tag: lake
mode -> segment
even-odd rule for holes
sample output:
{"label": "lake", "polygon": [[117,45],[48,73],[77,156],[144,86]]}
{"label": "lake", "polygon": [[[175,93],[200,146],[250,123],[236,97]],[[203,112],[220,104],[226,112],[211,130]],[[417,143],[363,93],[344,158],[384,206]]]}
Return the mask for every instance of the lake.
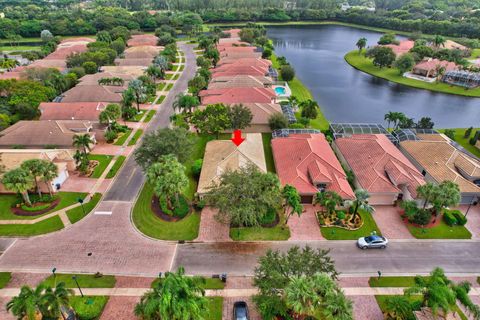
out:
{"label": "lake", "polygon": [[353,68],[344,59],[344,55],[351,50],[356,49],[355,44],[359,38],[364,37],[368,39],[368,45],[375,45],[382,34],[370,31],[348,27],[332,25],[318,25],[320,26],[268,27],[267,35],[274,41],[276,56],[285,56],[295,69],[297,77],[309,88],[329,121],[333,122],[384,123],[384,114],[390,111],[399,111],[416,120],[424,116],[431,117],[435,124],[435,128],[478,127],[480,118],[480,99],[438,93],[404,86],[371,76]]}

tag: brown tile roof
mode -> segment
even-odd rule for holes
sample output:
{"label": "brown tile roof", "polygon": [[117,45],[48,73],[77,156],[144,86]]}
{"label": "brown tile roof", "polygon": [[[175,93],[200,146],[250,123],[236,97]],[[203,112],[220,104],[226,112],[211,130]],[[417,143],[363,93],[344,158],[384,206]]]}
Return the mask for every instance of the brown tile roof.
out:
{"label": "brown tile roof", "polygon": [[157,44],[158,39],[155,35],[149,34],[144,34],[140,35],[132,35],[131,40],[130,38],[127,42],[128,47],[138,46],[156,46]]}
{"label": "brown tile roof", "polygon": [[[24,161],[32,159],[38,159],[47,160],[55,163],[68,162],[74,162],[73,157],[70,150],[62,149],[30,149],[26,150],[16,149],[0,149],[0,156],[1,164],[5,167],[6,171],[14,169],[19,167]],[[65,168],[65,164],[63,167]]]}
{"label": "brown tile roof", "polygon": [[91,121],[71,120],[67,121],[59,121],[41,120],[39,121],[20,121],[4,130],[0,134],[0,148],[11,148],[15,145],[21,145],[27,148],[42,148],[46,145],[54,145],[60,148],[72,148],[72,140],[74,135],[87,133],[92,128],[93,124]]}
{"label": "brown tile roof", "polygon": [[474,193],[480,193],[480,188],[466,179],[459,173],[458,168],[462,169],[472,174],[478,174],[480,167],[480,162],[462,153],[446,141],[432,141],[420,140],[418,141],[404,141],[399,144],[405,151],[439,183],[446,180],[455,181],[459,186],[461,192]]}
{"label": "brown tile roof", "polygon": [[226,58],[236,59],[247,58],[261,58],[262,54],[261,52],[235,52],[221,51],[220,53],[220,57],[221,59]]}
{"label": "brown tile roof", "polygon": [[151,65],[153,60],[152,58],[134,59],[121,59],[117,58],[116,60],[115,58],[115,65],[120,66],[142,66],[147,67]]}
{"label": "brown tile roof", "polygon": [[157,46],[139,46],[135,47],[132,47],[128,48],[124,51],[123,55],[125,59],[145,59],[147,58],[152,59],[159,54],[163,47]]}
{"label": "brown tile roof", "polygon": [[208,87],[208,89],[221,89],[225,88],[246,87],[256,87],[260,88],[270,86],[273,84],[273,80],[271,78],[263,76],[241,75],[235,75],[231,76],[226,76],[213,78]]}
{"label": "brown tile roof", "polygon": [[401,192],[399,186],[404,185],[407,187],[412,197],[416,197],[416,188],[425,183],[423,176],[416,168],[385,135],[377,134],[379,135],[354,135],[350,137],[336,139],[335,144],[343,156],[354,173],[357,180],[361,187],[371,193],[380,193],[385,192],[394,193]]}
{"label": "brown tile roof", "polygon": [[104,78],[120,78],[124,80],[124,85],[125,85],[130,81],[136,79],[137,77],[124,73],[117,73],[105,71],[106,72],[100,72],[93,74],[86,75],[79,79],[79,83],[76,85],[98,85],[98,81]]}
{"label": "brown tile roof", "polygon": [[311,195],[315,194],[319,191],[315,185],[321,183],[326,184],[326,190],[331,190],[337,192],[343,199],[354,199],[354,193],[347,180],[346,175],[341,165],[323,134],[292,134],[287,137],[276,138],[272,140],[272,147],[276,170],[282,184],[289,184],[296,187],[300,194],[305,195]]}
{"label": "brown tile roof", "polygon": [[445,68],[445,71],[449,71],[458,69],[458,67],[454,62],[444,61],[446,60],[432,59],[427,59],[429,60],[424,60],[415,65],[413,69],[415,73],[415,70],[430,71],[434,70],[433,71],[437,70],[437,67],[441,67]]}
{"label": "brown tile roof", "polygon": [[242,58],[236,59],[228,58],[224,58],[220,60],[219,61],[216,66],[217,68],[221,67],[225,65],[230,65],[228,66],[236,65],[234,66],[241,65],[253,66],[262,67],[266,67],[268,68],[272,64],[270,60],[265,59],[261,58]]}
{"label": "brown tile roof", "polygon": [[104,66],[100,69],[104,72],[109,72],[117,75],[115,76],[119,77],[119,74],[123,74],[126,76],[137,78],[142,75],[143,75],[146,68],[143,66]]}
{"label": "brown tile roof", "polygon": [[413,48],[414,44],[414,41],[410,40],[403,40],[405,41],[400,41],[398,45],[394,44],[385,45],[385,47],[388,47],[392,49],[396,56],[397,55],[398,56],[403,54],[409,52],[409,50]]}
{"label": "brown tile roof", "polygon": [[221,103],[227,104],[240,103],[271,103],[275,101],[276,93],[270,88],[228,88],[226,89],[216,89],[202,90],[199,94],[201,101],[203,105]]}
{"label": "brown tile roof", "polygon": [[467,47],[460,44],[454,41],[450,40],[446,40],[443,46],[440,47],[452,50],[455,49],[461,50],[464,51],[469,49]]}
{"label": "brown tile roof", "polygon": [[65,103],[61,102],[44,102],[40,104],[39,108],[41,112],[40,120],[86,120],[97,121],[100,114],[103,110],[106,107],[107,103],[99,102],[67,102]]}
{"label": "brown tile roof", "polygon": [[250,133],[245,135],[246,140],[238,147],[229,140],[216,140],[208,142],[206,146],[203,164],[198,186],[197,192],[201,194],[208,192],[209,188],[213,186],[217,183],[220,176],[227,170],[236,170],[249,164],[253,164],[263,172],[267,172],[265,157],[263,147],[262,137],[260,133]]}
{"label": "brown tile roof", "polygon": [[88,43],[95,42],[95,39],[87,37],[73,37],[71,38],[64,39],[59,43],[62,44],[66,44],[74,42],[77,43]]}
{"label": "brown tile roof", "polygon": [[53,52],[44,58],[43,60],[64,60],[70,55],[85,52],[87,51],[87,47],[86,44],[74,44],[76,45],[72,45],[61,47],[59,47]]}
{"label": "brown tile roof", "polygon": [[226,66],[221,68],[216,68],[212,70],[212,78],[228,76],[243,75],[262,76],[266,76],[268,72],[268,67],[261,67],[241,65],[235,66],[230,66]]}
{"label": "brown tile roof", "polygon": [[122,93],[125,89],[125,87],[117,86],[103,86],[96,84],[98,85],[78,85],[67,91],[62,94],[61,102],[117,102],[117,103],[122,101]]}

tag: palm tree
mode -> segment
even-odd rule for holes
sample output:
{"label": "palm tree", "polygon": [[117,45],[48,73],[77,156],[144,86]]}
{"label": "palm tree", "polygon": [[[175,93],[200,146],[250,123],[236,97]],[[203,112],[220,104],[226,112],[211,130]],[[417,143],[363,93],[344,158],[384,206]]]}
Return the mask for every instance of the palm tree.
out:
{"label": "palm tree", "polygon": [[329,214],[335,211],[336,207],[342,204],[343,200],[340,195],[339,195],[334,191],[327,190],[329,191],[319,192],[315,195],[315,199],[314,202],[319,204],[324,208],[326,209]]}
{"label": "palm tree", "polygon": [[13,315],[19,319],[30,320],[42,320],[42,315],[40,310],[42,295],[44,288],[41,284],[37,288],[33,289],[27,286],[23,286],[20,291],[19,295],[13,298],[7,303],[6,307],[7,311],[11,311]]}
{"label": "palm tree", "polygon": [[159,319],[182,320],[203,320],[206,309],[206,303],[205,292],[201,285],[206,281],[202,278],[185,276],[184,268],[180,267],[176,272],[167,272],[164,279],[160,279],[154,285],[152,289],[142,296],[141,300],[135,307],[134,311],[135,315],[144,319]]}
{"label": "palm tree", "polygon": [[[285,221],[285,225],[287,225],[289,219],[292,215],[296,213],[300,217],[303,211],[303,207],[301,204],[301,198],[296,188],[286,183],[282,191],[282,196],[284,200],[284,214],[286,218]],[[290,212],[287,214],[287,208],[291,208]]]}
{"label": "palm tree", "polygon": [[430,200],[434,198],[438,191],[438,189],[436,185],[430,182],[427,182],[426,184],[418,186],[416,191],[417,191],[418,198],[419,197],[423,199],[424,199],[423,209],[425,209]]}
{"label": "palm tree", "polygon": [[153,80],[151,81],[155,81],[158,79],[163,79],[165,76],[165,72],[159,67],[155,65],[151,65],[146,69],[145,73]]}
{"label": "palm tree", "polygon": [[355,192],[355,200],[350,200],[346,202],[349,207],[354,207],[354,211],[351,219],[350,222],[354,222],[359,210],[360,209],[370,214],[373,213],[374,209],[371,205],[368,204],[368,199],[370,196],[368,192],[368,191],[361,189],[357,189]]}
{"label": "palm tree", "polygon": [[52,162],[48,161],[46,161],[44,167],[43,165],[42,171],[41,180],[46,184],[49,191],[50,195],[52,195],[52,191],[51,184],[52,180],[58,177],[58,168],[56,164]]}
{"label": "palm tree", "polygon": [[6,189],[21,194],[25,203],[29,206],[31,206],[31,202],[29,197],[28,192],[34,185],[34,180],[32,176],[31,176],[29,172],[21,168],[17,168],[9,171],[5,173],[2,179],[2,183]]}
{"label": "palm tree", "polygon": [[155,57],[153,61],[153,65],[159,68],[164,72],[168,70],[170,65],[167,59],[162,55],[159,55]]}
{"label": "palm tree", "polygon": [[293,109],[295,110],[298,104],[298,99],[293,95],[292,95],[288,97],[288,102],[292,108]]}
{"label": "palm tree", "polygon": [[352,315],[353,311],[352,301],[346,298],[344,294],[338,290],[335,294],[327,295],[322,312],[326,320],[354,320]]}
{"label": "palm tree", "polygon": [[77,148],[82,148],[83,150],[83,154],[86,156],[89,150],[90,151],[91,150],[91,146],[94,142],[89,134],[83,134],[81,135],[74,135],[73,140],[73,146]]}
{"label": "palm tree", "polygon": [[39,159],[30,159],[25,161],[21,164],[21,168],[26,171],[34,178],[35,186],[37,192],[39,196],[40,198],[41,196],[41,190],[38,183],[38,179],[37,178],[42,176],[44,170],[45,164],[47,161]]}
{"label": "palm tree", "polygon": [[357,46],[359,50],[359,54],[361,52],[363,48],[365,48],[367,43],[367,39],[363,37],[361,38],[356,42],[356,46]]}
{"label": "palm tree", "polygon": [[43,315],[53,319],[58,319],[59,315],[64,318],[62,310],[63,311],[70,308],[69,298],[74,295],[74,291],[72,289],[66,288],[65,282],[61,282],[55,285],[57,286],[53,289],[51,287],[47,287],[44,294],[42,298],[42,303]]}
{"label": "palm tree", "polygon": [[135,80],[130,81],[128,87],[128,88],[132,90],[133,95],[134,95],[137,106],[137,112],[140,112],[140,103],[146,99],[146,89],[142,81],[138,79],[133,79]]}
{"label": "palm tree", "polygon": [[435,47],[439,48],[440,46],[444,46],[446,41],[446,39],[442,36],[438,35],[437,34],[433,40],[433,43]]}
{"label": "palm tree", "polygon": [[308,315],[313,314],[320,303],[320,297],[312,286],[312,280],[304,276],[293,276],[288,284],[285,288],[285,300],[286,304],[295,314],[294,319],[301,319]]}
{"label": "palm tree", "polygon": [[387,121],[387,130],[391,129],[390,128],[390,123],[395,121],[395,113],[391,111],[388,112],[388,113],[384,115],[384,120]]}
{"label": "palm tree", "polygon": [[191,113],[193,109],[199,105],[200,103],[197,97],[192,96],[190,95],[186,95],[183,93],[179,93],[176,97],[176,98],[172,106],[174,110],[178,110],[182,112],[183,114],[186,110],[189,113]]}
{"label": "palm tree", "polygon": [[385,300],[385,313],[388,319],[409,319],[412,314],[412,306],[410,302],[406,297],[402,296],[388,296]]}

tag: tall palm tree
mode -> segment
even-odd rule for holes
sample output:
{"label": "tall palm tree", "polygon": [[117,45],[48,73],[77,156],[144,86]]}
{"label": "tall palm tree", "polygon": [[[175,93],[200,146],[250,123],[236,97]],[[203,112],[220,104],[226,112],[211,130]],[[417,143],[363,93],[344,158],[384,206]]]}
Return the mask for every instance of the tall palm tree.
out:
{"label": "tall palm tree", "polygon": [[91,146],[94,142],[89,134],[84,134],[80,135],[74,135],[73,140],[73,145],[74,147],[83,149],[83,154],[86,156],[89,150],[90,151],[91,150]]}
{"label": "tall palm tree", "polygon": [[30,159],[25,161],[21,164],[21,168],[26,171],[33,177],[35,185],[36,190],[39,196],[40,198],[41,196],[41,190],[39,186],[38,179],[40,177],[44,174],[43,173],[45,165],[45,160],[37,159]]}
{"label": "tall palm tree", "polygon": [[6,189],[21,194],[25,203],[29,206],[31,206],[31,202],[29,197],[28,192],[34,185],[34,180],[32,176],[31,176],[29,172],[21,168],[17,168],[9,171],[5,173],[2,179],[2,183]]}
{"label": "tall palm tree", "polygon": [[176,98],[172,106],[174,110],[178,110],[182,112],[183,114],[186,110],[186,112],[191,113],[193,109],[199,105],[200,103],[197,97],[192,96],[190,95],[186,95],[183,93],[179,93],[176,97]]}
{"label": "tall palm tree", "polygon": [[145,73],[153,80],[151,81],[155,81],[158,79],[163,79],[165,76],[165,72],[159,67],[155,65],[151,65],[146,69]]}
{"label": "tall palm tree", "polygon": [[329,191],[319,192],[315,195],[315,199],[314,201],[319,204],[324,208],[326,209],[329,214],[335,211],[336,207],[342,204],[343,200],[340,195],[338,195],[335,191],[327,190]]}
{"label": "tall palm tree", "polygon": [[439,48],[440,46],[444,46],[446,41],[446,40],[443,36],[437,35],[436,35],[433,40],[433,43],[435,47]]}
{"label": "tall palm tree", "polygon": [[[301,216],[303,211],[303,207],[301,203],[301,197],[296,188],[286,183],[282,190],[282,196],[284,200],[284,205],[285,225],[287,225],[289,218],[294,214]],[[291,210],[287,215],[287,209],[290,208]]]}
{"label": "tall palm tree", "polygon": [[58,177],[58,168],[56,164],[52,162],[48,161],[47,160],[45,164],[43,167],[41,178],[42,182],[46,184],[49,191],[50,195],[52,195],[52,191],[51,184],[52,180]]}
{"label": "tall palm tree", "polygon": [[295,314],[293,319],[303,319],[305,316],[312,315],[318,307],[321,301],[321,297],[317,293],[315,289],[312,285],[312,280],[304,276],[293,276],[288,284],[285,288],[285,300],[286,304]]}
{"label": "tall palm tree", "polygon": [[42,320],[42,315],[40,310],[42,295],[44,290],[43,286],[40,285],[33,289],[27,286],[23,286],[20,291],[19,295],[13,298],[7,303],[6,307],[7,311],[11,311],[13,315],[19,319],[30,320]]}
{"label": "tall palm tree", "polygon": [[57,319],[61,316],[64,317],[62,310],[63,311],[70,308],[69,298],[74,295],[74,290],[67,288],[64,282],[59,282],[55,288],[47,287],[43,296],[41,300],[42,307],[41,307],[43,315],[53,319]]}
{"label": "tall palm tree", "polygon": [[365,48],[367,43],[367,39],[364,37],[363,37],[359,39],[356,43],[357,48],[359,49],[359,53],[361,52],[363,48]]}
{"label": "tall palm tree", "polygon": [[390,128],[391,121],[392,122],[394,122],[394,116],[395,118],[394,112],[390,111],[384,115],[384,120],[387,121],[387,130],[391,129]]}
{"label": "tall palm tree", "polygon": [[137,111],[140,112],[140,103],[144,101],[146,98],[146,89],[142,81],[138,79],[133,79],[135,80],[130,81],[128,87],[132,92],[135,98],[135,99],[137,106]]}
{"label": "tall palm tree", "polygon": [[298,100],[295,95],[291,95],[288,97],[288,101],[291,107],[295,110],[298,104]]}
{"label": "tall palm tree", "polygon": [[143,295],[140,301],[135,307],[135,315],[144,319],[158,319],[181,320],[203,320],[205,315],[207,299],[204,297],[205,292],[201,285],[206,281],[202,278],[185,276],[184,268],[180,267],[176,272],[169,272],[165,274],[165,278],[157,281],[152,290]]}
{"label": "tall palm tree", "polygon": [[354,222],[359,210],[360,209],[370,214],[373,213],[374,210],[372,206],[368,204],[368,199],[370,196],[368,192],[368,191],[361,189],[357,189],[355,192],[355,200],[350,200],[345,203],[350,207],[354,206],[354,211],[352,217],[350,221]]}
{"label": "tall palm tree", "polygon": [[389,319],[398,319],[398,320],[411,318],[412,312],[412,306],[410,302],[406,297],[402,296],[390,296],[385,299],[385,303],[386,315]]}
{"label": "tall palm tree", "polygon": [[326,301],[324,301],[324,306],[322,312],[326,320],[353,320],[353,305],[351,300],[347,299],[345,295],[341,291],[337,290],[336,294],[331,294],[326,296]]}

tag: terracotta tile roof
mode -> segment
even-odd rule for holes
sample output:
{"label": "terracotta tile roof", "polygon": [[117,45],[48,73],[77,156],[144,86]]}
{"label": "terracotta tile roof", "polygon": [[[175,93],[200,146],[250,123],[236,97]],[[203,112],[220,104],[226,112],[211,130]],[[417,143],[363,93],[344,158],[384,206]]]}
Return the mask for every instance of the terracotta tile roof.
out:
{"label": "terracotta tile roof", "polygon": [[441,67],[445,68],[445,71],[457,70],[458,66],[453,62],[445,61],[446,60],[432,59],[427,59],[429,60],[424,60],[415,65],[413,69],[416,70],[432,71],[437,69],[437,67]]}
{"label": "terracotta tile roof", "polygon": [[262,54],[261,52],[235,52],[221,51],[220,53],[220,57],[221,59],[226,58],[236,59],[245,58],[261,58]]}
{"label": "terracotta tile roof", "polygon": [[319,183],[326,184],[326,190],[331,190],[337,192],[343,199],[354,199],[354,193],[347,180],[345,172],[323,134],[293,134],[288,137],[276,138],[272,140],[272,146],[274,159],[277,173],[283,185],[288,184],[295,186],[301,195],[311,195],[315,194],[319,191],[314,183]]}
{"label": "terracotta tile roof", "polygon": [[131,40],[130,38],[127,42],[128,47],[140,46],[156,46],[157,44],[158,39],[155,35],[149,34],[144,34],[140,35],[132,35]]}
{"label": "terracotta tile roof", "polygon": [[2,165],[5,166],[6,171],[14,169],[19,167],[24,161],[32,159],[38,159],[47,160],[55,163],[66,162],[74,162],[72,154],[70,150],[62,149],[19,149],[0,149],[0,157]]}
{"label": "terracotta tile roof", "polygon": [[117,73],[105,71],[106,72],[100,72],[93,74],[86,75],[79,79],[79,84],[78,82],[77,86],[82,85],[98,85],[98,81],[104,78],[120,78],[124,80],[124,87],[130,81],[136,79],[136,77],[125,73]]}
{"label": "terracotta tile roof", "polygon": [[[84,134],[88,132],[92,129],[93,124],[91,121],[77,120],[57,121],[41,120],[39,121],[20,121],[0,132],[0,148],[11,148],[15,145],[21,145],[27,148],[42,148],[46,145],[54,145],[60,148],[72,148],[72,140],[74,135],[79,134]],[[92,137],[94,137],[92,132]]]}
{"label": "terracotta tile roof", "polygon": [[117,103],[122,101],[122,93],[126,87],[118,86],[103,86],[96,84],[98,85],[78,85],[63,93],[62,96],[61,102],[117,102]]}
{"label": "terracotta tile roof", "polygon": [[206,105],[211,104],[222,103],[226,104],[241,103],[271,103],[275,101],[276,93],[270,88],[230,88],[226,89],[214,89],[202,90],[199,94],[202,104]]}
{"label": "terracotta tile roof", "polygon": [[416,198],[416,188],[425,183],[423,175],[416,168],[385,135],[378,134],[376,135],[353,135],[347,138],[339,138],[335,140],[335,144],[353,171],[360,186],[371,193],[377,193],[388,192],[392,193],[401,192],[399,186],[405,185],[412,196]]}
{"label": "terracotta tile roof", "polygon": [[229,140],[216,140],[208,142],[206,146],[202,169],[199,181],[197,192],[201,194],[208,192],[209,188],[213,186],[217,183],[220,176],[227,170],[236,170],[251,164],[255,165],[260,171],[267,172],[263,146],[262,137],[260,133],[245,134],[246,140],[238,147]]}
{"label": "terracotta tile roof", "polygon": [[268,67],[272,65],[271,61],[269,60],[264,59],[260,58],[248,58],[232,59],[224,58],[226,59],[222,59],[216,64],[216,69],[244,66],[253,66],[257,67],[266,68],[268,71]]}
{"label": "terracotta tile roof", "polygon": [[242,46],[236,47],[232,46],[230,47],[223,47],[219,49],[219,52],[224,53],[251,53],[258,52],[258,48],[253,46]]}
{"label": "terracotta tile roof", "polygon": [[461,192],[474,193],[480,193],[480,188],[465,178],[460,174],[459,169],[463,170],[467,173],[477,175],[480,171],[480,162],[479,162],[456,149],[456,148],[446,141],[432,141],[421,140],[417,141],[404,141],[400,143],[401,148],[404,150],[439,183],[446,180],[454,181],[458,184]]}
{"label": "terracotta tile roof", "polygon": [[392,49],[394,53],[398,56],[403,54],[409,52],[409,50],[413,48],[414,44],[414,41],[410,40],[403,40],[405,41],[400,41],[398,45],[394,44],[389,44],[384,46]]}
{"label": "terracotta tile roof", "polygon": [[239,37],[239,34],[241,30],[242,29],[237,28],[226,30],[225,30],[222,32],[230,34],[230,38],[235,38]]}
{"label": "terracotta tile roof", "polygon": [[95,42],[95,39],[87,37],[73,37],[71,38],[64,39],[59,43],[62,44],[68,44],[73,42],[76,43],[88,43]]}
{"label": "terracotta tile roof", "polygon": [[[251,124],[253,125],[258,124],[268,124],[268,121],[271,115],[275,113],[282,113],[281,107],[279,104],[269,103],[242,103],[240,104],[247,108],[251,111],[253,116]],[[199,107],[202,110],[207,107],[204,105]],[[233,105],[235,104],[230,104]]]}
{"label": "terracotta tile roof", "polygon": [[152,59],[159,54],[163,47],[157,46],[135,46],[137,47],[132,47],[128,48],[124,51],[123,55],[125,59],[144,59],[148,58]]}
{"label": "terracotta tile roof", "polygon": [[137,78],[142,75],[143,75],[146,68],[143,66],[104,66],[100,69],[104,72],[109,72],[116,75],[118,77],[120,77],[120,74],[124,74],[126,76]]}
{"label": "terracotta tile roof", "polygon": [[87,47],[86,44],[76,44],[74,45],[62,47],[57,48],[56,50],[44,58],[43,60],[56,60],[65,59],[70,55],[85,52],[87,51]]}
{"label": "terracotta tile roof", "polygon": [[241,65],[235,66],[230,66],[226,65],[226,66],[219,68],[212,69],[212,78],[228,76],[243,75],[262,76],[266,76],[268,72],[268,67],[261,67]]}
{"label": "terracotta tile roof", "polygon": [[464,51],[469,49],[467,47],[460,44],[454,41],[450,40],[446,40],[443,46],[440,47],[452,50],[455,49],[461,50]]}
{"label": "terracotta tile roof", "polygon": [[97,121],[100,113],[101,113],[108,103],[98,102],[65,102],[67,103],[59,102],[42,102],[39,106],[41,113],[40,120],[88,120]]}
{"label": "terracotta tile roof", "polygon": [[249,46],[250,44],[246,42],[242,42],[239,38],[221,38],[218,43],[217,46],[217,48],[222,47],[241,46]]}
{"label": "terracotta tile roof", "polygon": [[54,68],[58,69],[62,71],[66,69],[66,63],[64,59],[43,59],[39,60],[36,60],[26,67],[29,68]]}
{"label": "terracotta tile roof", "polygon": [[263,76],[239,75],[235,75],[231,76],[226,76],[213,78],[207,88],[211,89],[233,88],[238,87],[258,87],[258,88],[271,86],[273,84],[273,80],[271,78]]}
{"label": "terracotta tile roof", "polygon": [[17,79],[17,80],[21,79],[22,75],[22,72],[18,71],[8,71],[10,72],[5,72],[0,74],[0,79],[2,80],[13,79]]}

